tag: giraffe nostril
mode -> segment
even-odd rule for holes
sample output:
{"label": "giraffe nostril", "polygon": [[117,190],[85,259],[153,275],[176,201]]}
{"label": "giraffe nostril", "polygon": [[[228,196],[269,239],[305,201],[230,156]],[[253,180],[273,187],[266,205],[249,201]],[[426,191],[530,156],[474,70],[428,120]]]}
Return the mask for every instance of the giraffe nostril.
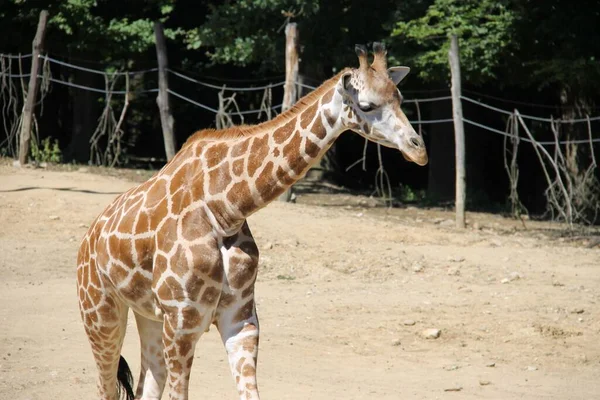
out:
{"label": "giraffe nostril", "polygon": [[416,138],[414,138],[414,137],[410,139],[410,142],[414,147],[419,148],[421,146],[421,142]]}

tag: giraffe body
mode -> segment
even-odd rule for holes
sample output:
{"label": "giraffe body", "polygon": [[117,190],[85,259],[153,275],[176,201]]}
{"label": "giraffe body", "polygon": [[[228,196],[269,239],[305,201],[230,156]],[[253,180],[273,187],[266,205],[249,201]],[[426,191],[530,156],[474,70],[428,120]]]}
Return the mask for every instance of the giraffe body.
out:
{"label": "giraffe body", "polygon": [[369,67],[364,49],[358,47],[357,52],[361,66],[357,69],[345,69],[274,120],[255,126],[241,126],[222,131],[205,130],[192,135],[173,159],[153,177],[119,196],[91,225],[80,246],[77,276],[80,311],[99,372],[98,391],[103,400],[117,399],[117,372],[129,308],[134,312],[140,335],[142,364],[135,399],[160,399],[166,386],[170,399],[187,399],[189,379],[197,340],[213,324],[217,327],[228,355],[230,367],[241,399],[259,399],[256,377],[259,325],[253,297],[259,254],[246,219],[273,200],[304,175],[322,156],[344,130],[353,130],[373,141],[401,150],[406,158],[423,165],[428,161],[423,140],[413,130],[400,108],[401,96],[395,85],[408,73],[406,66],[386,69],[384,49],[377,46],[373,63]]}

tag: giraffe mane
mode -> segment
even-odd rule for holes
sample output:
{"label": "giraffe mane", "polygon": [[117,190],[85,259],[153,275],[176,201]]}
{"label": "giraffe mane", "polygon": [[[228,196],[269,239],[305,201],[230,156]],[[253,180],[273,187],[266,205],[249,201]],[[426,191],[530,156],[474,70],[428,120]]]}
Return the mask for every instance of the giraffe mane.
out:
{"label": "giraffe mane", "polygon": [[324,82],[317,88],[300,99],[290,108],[271,120],[255,125],[239,125],[219,130],[212,128],[205,129],[197,131],[190,136],[183,145],[182,148],[196,141],[207,141],[233,139],[247,136],[285,124],[290,120],[312,105],[328,91],[334,87],[341,76],[351,70],[351,68],[346,68]]}

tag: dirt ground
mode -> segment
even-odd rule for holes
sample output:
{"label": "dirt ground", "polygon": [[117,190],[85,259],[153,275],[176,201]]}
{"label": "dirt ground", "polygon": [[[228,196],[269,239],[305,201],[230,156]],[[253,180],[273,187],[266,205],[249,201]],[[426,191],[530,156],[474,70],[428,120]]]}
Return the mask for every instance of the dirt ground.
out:
{"label": "dirt ground", "polygon": [[[296,204],[273,203],[249,219],[261,251],[261,264],[257,286],[257,308],[261,325],[258,377],[262,399],[599,399],[600,391],[600,249],[587,247],[588,239],[571,240],[557,235],[555,224],[527,221],[525,225],[496,215],[468,213],[469,229],[458,233],[451,225],[452,213],[441,210],[410,207],[387,210],[372,199],[344,194],[300,194]],[[66,171],[15,168],[6,164],[0,167],[0,399],[94,399],[96,373],[92,355],[79,318],[75,285],[75,264],[78,245],[89,223],[116,195],[134,185],[134,181],[92,173],[89,169]],[[233,399],[237,396],[219,337],[213,328],[199,342],[192,374],[191,399]],[[131,315],[123,352],[137,378],[140,358],[135,324]],[[442,331],[437,339],[424,339],[422,331],[433,328]]]}

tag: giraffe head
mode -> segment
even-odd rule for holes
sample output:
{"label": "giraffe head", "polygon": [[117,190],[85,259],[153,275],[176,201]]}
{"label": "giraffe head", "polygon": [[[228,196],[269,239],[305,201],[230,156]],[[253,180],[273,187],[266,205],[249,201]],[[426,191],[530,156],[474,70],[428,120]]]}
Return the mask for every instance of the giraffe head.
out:
{"label": "giraffe head", "polygon": [[358,133],[369,140],[401,151],[405,159],[422,166],[427,164],[428,158],[424,142],[421,136],[416,133],[401,108],[402,96],[396,85],[407,75],[410,69],[404,66],[387,68],[386,51],[382,43],[373,43],[373,61],[369,65],[367,51],[364,46],[357,45],[355,49],[359,60],[359,68],[350,70],[342,75],[340,82],[344,105],[342,120],[344,127]]}

